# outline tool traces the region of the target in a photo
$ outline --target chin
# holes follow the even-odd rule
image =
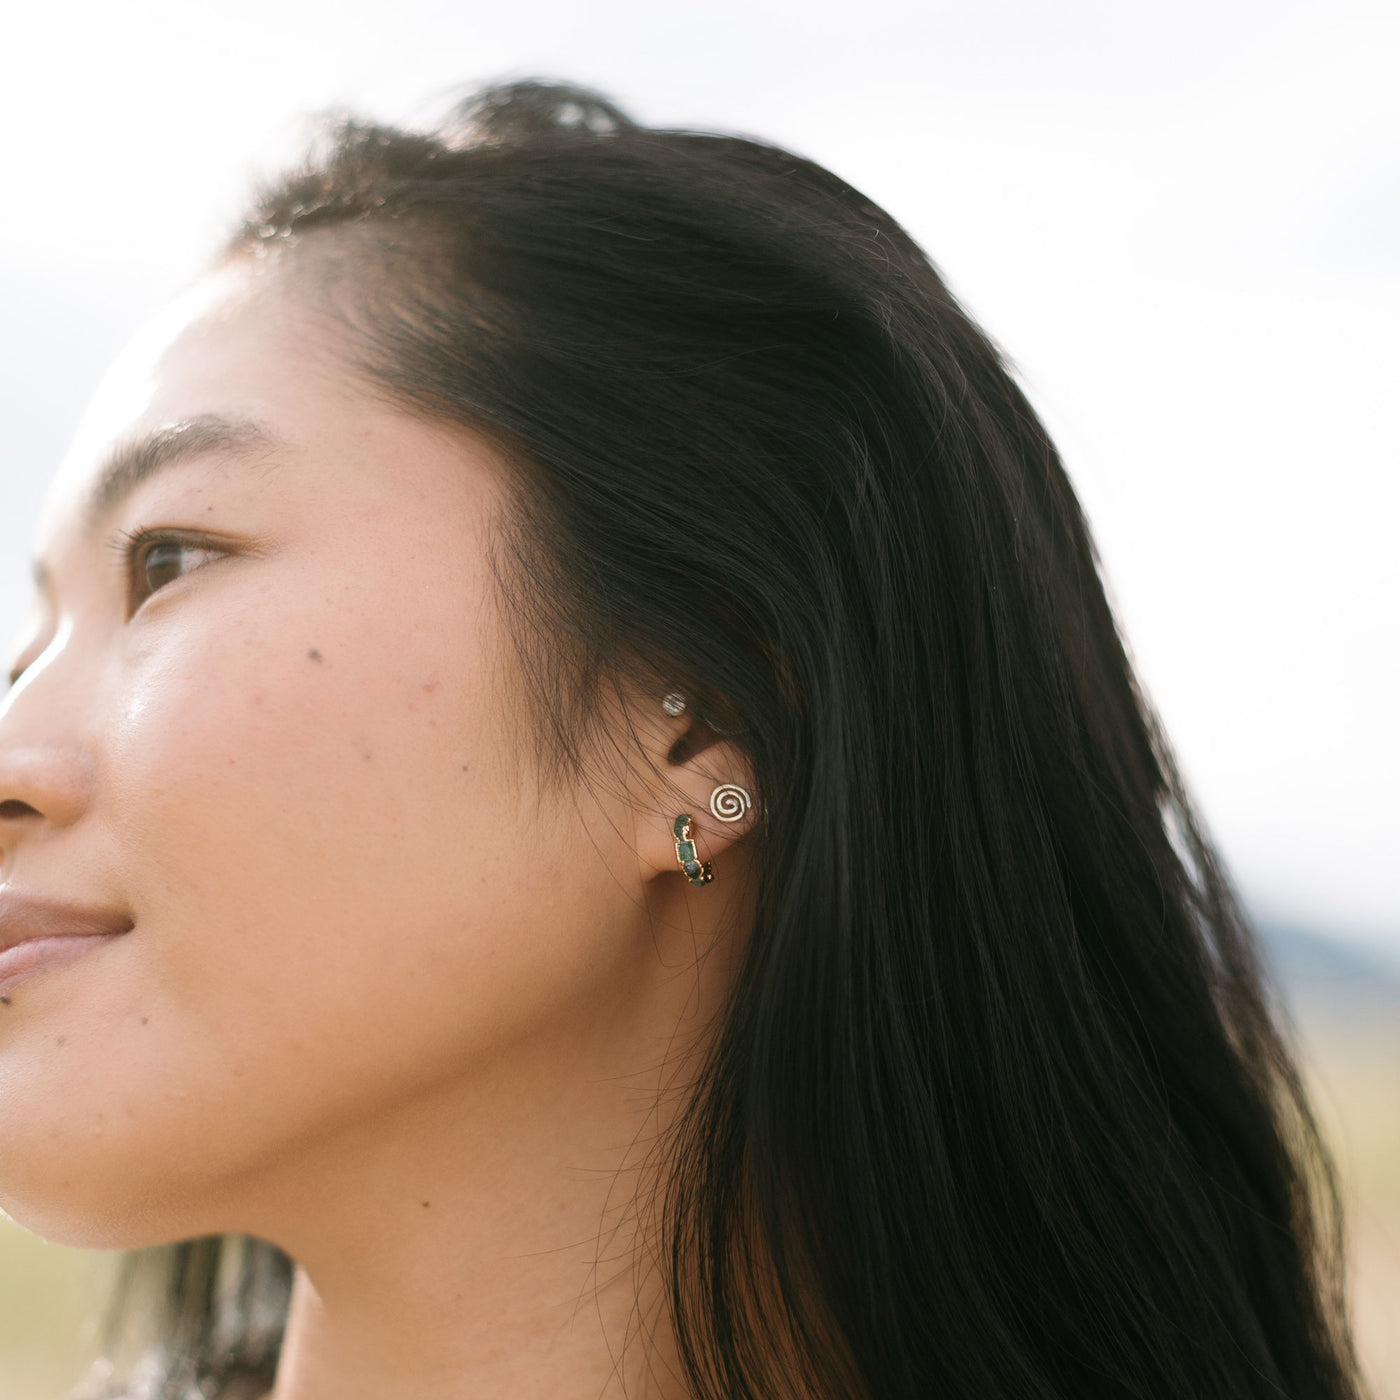
[[[18,1151],[13,1140],[0,1147],[0,1210],[18,1226],[50,1243],[85,1249],[115,1250],[140,1249],[219,1231],[181,1204],[185,1194],[164,1174],[122,1172],[120,1159],[108,1151],[93,1151],[80,1161],[70,1152],[61,1153],[62,1160],[45,1160],[31,1149]]]

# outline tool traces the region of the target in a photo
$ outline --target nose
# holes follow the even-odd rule
[[[73,716],[63,704],[55,668],[34,667],[0,699],[0,857],[7,866],[19,844],[32,835],[73,825],[90,804],[94,765],[91,752],[76,736]]]
[[[79,755],[69,750],[32,746],[15,749],[0,741],[0,851],[9,851],[11,827],[39,823],[57,827],[69,826],[76,821],[87,804],[87,766]]]

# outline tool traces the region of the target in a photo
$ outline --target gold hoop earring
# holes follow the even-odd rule
[[[712,862],[698,860],[697,853],[691,830],[692,814],[680,814],[674,819],[673,832],[677,858],[690,883],[700,886],[710,883],[713,879]]]

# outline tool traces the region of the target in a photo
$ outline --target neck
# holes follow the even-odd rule
[[[658,1260],[654,1190],[672,1112],[687,1101],[731,973],[728,956],[695,959],[654,961],[621,1003],[599,1007],[469,1073],[448,1075],[439,1087],[305,1150],[275,1183],[258,1182],[258,1209],[243,1231],[277,1242],[299,1265],[274,1400],[669,1400],[685,1400]]]
[[[634,1198],[651,1173],[644,1156],[656,1137],[655,1112],[637,1108],[647,1095],[633,1078],[600,1082],[584,1074],[560,1086],[557,1111],[514,1115],[506,1102],[484,1117],[479,1104],[451,1115],[472,1128],[443,1137],[443,1115],[425,1104],[406,1110],[387,1136],[394,1149],[390,1163],[365,1143],[341,1145],[338,1166],[314,1178],[313,1201],[297,1201],[298,1237],[288,1241],[299,1264],[282,1363],[272,1400],[500,1400],[677,1399],[687,1393],[678,1383],[661,1279],[645,1267],[647,1252]],[[620,1131],[619,1100],[628,1101],[634,1120],[629,1132]]]

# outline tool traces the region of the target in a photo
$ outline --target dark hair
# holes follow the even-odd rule
[[[814,163],[751,139],[642,128],[594,93],[523,82],[482,92],[430,134],[344,121],[308,163],[264,193],[227,255],[303,247],[345,329],[346,362],[402,406],[492,435],[515,468],[506,590],[545,758],[575,769],[608,682],[680,691],[751,759],[764,818],[753,834],[758,916],[712,1054],[668,1145],[657,1245],[688,1382],[698,1397],[1274,1397],[1343,1399],[1360,1393],[1340,1295],[1340,1220],[1331,1170],[1270,1010],[1248,927],[1124,653],[1086,524],[1052,443],[994,347],[890,215]],[[267,1244],[206,1239],[164,1252],[153,1394],[272,1376],[291,1265]]]

